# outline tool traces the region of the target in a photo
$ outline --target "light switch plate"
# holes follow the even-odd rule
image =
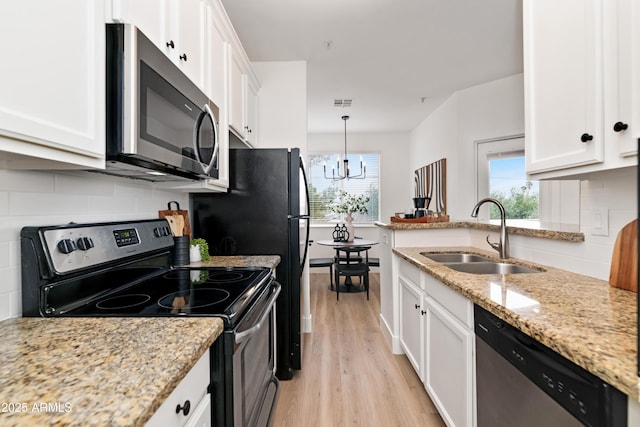
[[[591,234],[595,236],[609,236],[609,225],[608,208],[599,208],[594,210],[593,225]]]

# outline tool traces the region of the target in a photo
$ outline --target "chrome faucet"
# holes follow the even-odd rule
[[[500,242],[498,243],[491,242],[488,234],[486,238],[487,243],[500,254],[500,258],[504,259],[509,258],[509,247],[508,236],[506,228],[506,215],[504,207],[499,201],[493,198],[484,198],[477,203],[474,207],[471,214],[472,217],[477,218],[480,206],[487,202],[493,203],[499,208],[501,220],[500,229]]]

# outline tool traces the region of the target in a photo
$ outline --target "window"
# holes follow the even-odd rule
[[[504,206],[508,219],[539,220],[539,189],[538,182],[527,179],[525,169],[524,146],[524,137],[506,139],[481,142],[477,144],[478,194],[478,198],[491,197],[500,201]],[[489,219],[499,219],[500,215],[496,206],[492,204],[489,207]],[[485,207],[484,215],[479,215],[483,219],[487,219],[487,211]]]
[[[360,158],[366,165],[366,179],[348,179],[333,181],[324,177],[324,165],[327,169],[327,175],[331,176],[332,166],[336,164],[337,154],[309,154],[309,188],[311,219],[315,223],[333,223],[342,221],[342,215],[331,212],[330,205],[336,201],[339,191],[341,190],[353,195],[369,195],[369,201],[367,206],[368,214],[354,214],[354,223],[372,223],[379,219],[379,153],[351,153],[347,155],[352,173],[358,173]],[[342,164],[340,170],[342,171]]]
[[[504,205],[508,219],[516,219],[539,220],[539,186],[537,181],[528,180],[526,176],[524,152],[522,151],[493,158],[489,157],[489,183],[490,197],[497,199]],[[490,219],[499,219],[500,215],[498,209],[495,205],[491,205]]]
[[[525,170],[524,137],[511,137],[476,142],[477,172],[477,199],[491,197],[500,201],[505,207],[507,219],[514,220],[522,220],[517,225],[526,227],[528,223],[535,222],[552,229],[555,224],[579,224],[579,181],[539,181],[528,179]],[[492,204],[486,204],[480,209],[479,218],[483,220],[500,218],[498,209]]]

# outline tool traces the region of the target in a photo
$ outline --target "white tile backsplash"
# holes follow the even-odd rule
[[[65,224],[72,221],[79,223],[116,221],[157,218],[159,210],[166,209],[168,201],[177,200],[182,209],[188,209],[188,194],[164,189],[157,189],[156,184],[99,174],[65,171],[56,173],[52,172],[0,170],[0,320],[21,315],[21,286],[19,233],[23,226],[39,226]]]
[[[10,253],[10,249],[12,246],[10,242],[0,242],[0,272],[5,269],[11,266],[12,258]],[[1,278],[0,280],[0,286],[2,285]]]
[[[0,216],[5,216],[9,214],[9,193],[0,191]]]

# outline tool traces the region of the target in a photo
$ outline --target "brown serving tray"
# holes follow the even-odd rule
[[[409,219],[396,217],[390,217],[391,222],[400,223],[432,223],[445,222],[449,222],[450,219],[448,215],[437,217],[426,216],[417,218],[413,218]]]

